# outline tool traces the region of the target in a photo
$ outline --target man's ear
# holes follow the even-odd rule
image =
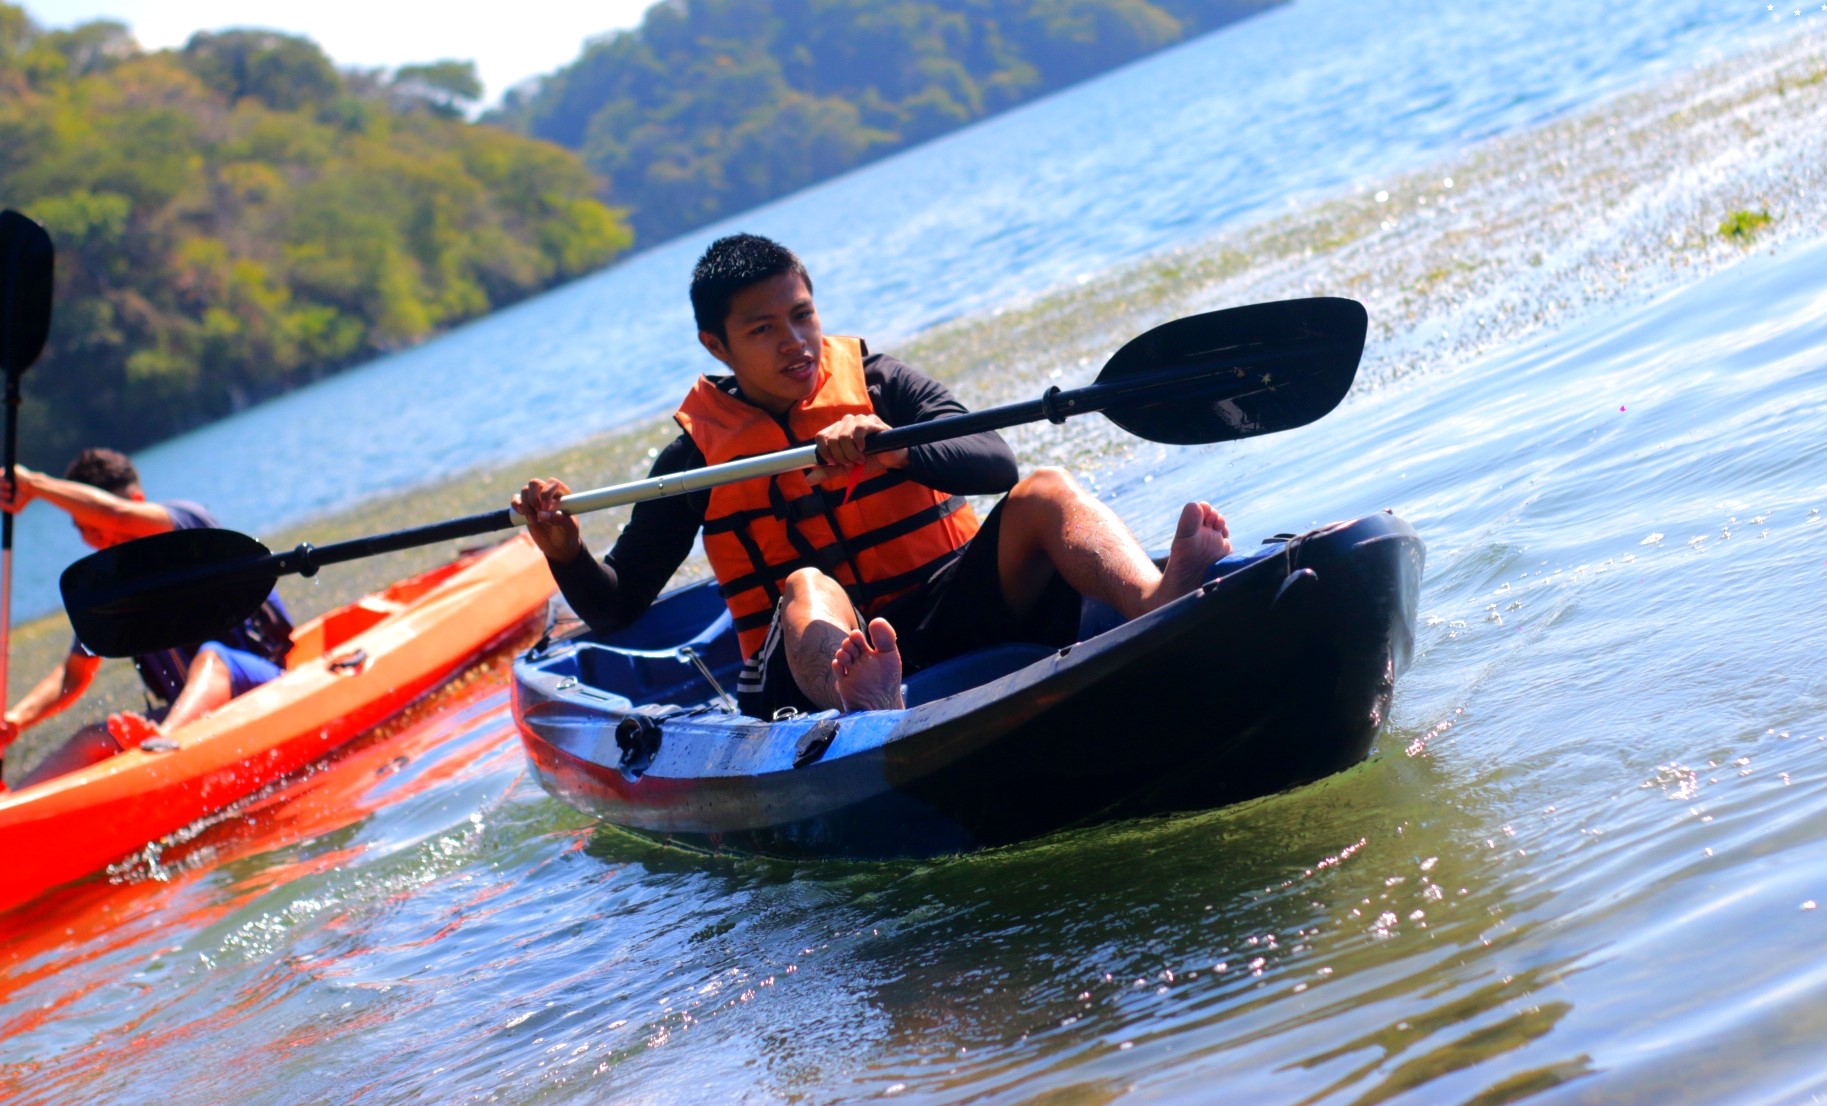
[[[731,359],[725,342],[713,332],[700,330],[697,335],[702,346],[715,358],[727,366],[731,365]]]
[[[122,497],[137,502],[145,502],[147,498],[139,485],[133,484],[123,491]]]

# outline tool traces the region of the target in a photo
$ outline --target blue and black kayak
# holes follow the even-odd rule
[[[685,586],[661,597],[637,625],[619,633],[548,637],[517,660],[513,711],[530,763],[548,792],[605,822],[687,847],[789,857],[921,857],[968,851],[1112,819],[1210,808],[1282,791],[1363,761],[1388,715],[1395,679],[1410,660],[1425,546],[1408,522],[1384,512],[1296,536],[1284,535],[1214,565],[1203,588],[1127,623],[1099,604],[1085,603],[1079,641],[1064,648],[1009,643],[962,655],[908,676],[905,709],[758,719],[736,713],[728,695],[740,667],[735,634],[714,581]]]

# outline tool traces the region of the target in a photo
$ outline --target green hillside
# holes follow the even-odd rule
[[[340,72],[311,41],[256,30],[198,34],[180,51],[143,52],[119,23],[94,22],[69,31],[43,31],[18,7],[0,2],[0,206],[16,208],[46,224],[57,247],[57,301],[46,355],[26,377],[20,446],[28,464],[57,467],[83,444],[134,449],[605,265],[632,242],[624,218],[595,198],[600,184],[569,150],[462,120],[462,105],[481,93],[471,64],[446,62],[382,72]]]
[[[638,28],[595,40],[578,60],[528,89],[510,94],[490,121],[576,149],[607,184],[606,198],[627,211],[641,241],[649,243],[733,214],[1271,6],[1275,0],[669,0],[650,9]]]

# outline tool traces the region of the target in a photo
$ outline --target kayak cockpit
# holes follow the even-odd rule
[[[725,696],[734,692],[742,661],[731,616],[713,581],[675,590],[660,597],[635,625],[614,633],[560,637],[535,647],[534,653],[551,652],[545,670],[585,690],[645,704],[726,708]]]
[[[705,580],[662,594],[634,625],[609,633],[591,632],[558,601],[549,627],[572,623],[576,629],[548,630],[548,638],[530,654],[544,672],[572,680],[582,693],[598,699],[604,694],[636,704],[734,712],[732,695],[743,663],[732,618],[714,580]],[[981,648],[907,675],[903,693],[909,708],[940,700],[999,679],[1059,650],[1053,645],[1015,641]],[[1121,615],[1100,602],[1084,600],[1076,642],[1083,643],[1123,623]],[[1274,552],[1266,548],[1226,558],[1212,566],[1207,579],[1233,572]]]
[[[461,555],[450,562],[411,577],[397,581],[377,592],[366,595],[345,607],[337,608],[295,627],[291,635],[292,647],[286,658],[286,669],[295,670],[337,651],[358,635],[401,613],[475,561],[481,550]]]

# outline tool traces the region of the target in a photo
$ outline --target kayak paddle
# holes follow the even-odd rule
[[[54,248],[45,228],[15,210],[0,211],[0,367],[5,373],[4,482],[9,488],[15,481],[17,421],[21,401],[20,378],[39,356],[48,334],[52,305]],[[11,512],[0,512],[0,601],[0,706],[7,699],[8,673],[7,657],[10,650],[10,602],[14,524]]]
[[[1367,331],[1367,314],[1357,301],[1322,297],[1240,307],[1182,318],[1157,326],[1121,347],[1090,386],[1065,391],[1051,387],[1041,398],[890,429],[870,436],[865,452],[879,453],[1047,419],[1056,423],[1085,412],[1100,411],[1129,433],[1167,444],[1196,444],[1239,439],[1306,425],[1337,407],[1354,379]],[[92,554],[68,567],[60,580],[65,606],[80,641],[99,656],[130,656],[204,641],[258,609],[281,574],[313,575],[322,566],[511,528],[525,522],[511,507],[316,548],[307,543],[276,554],[251,537],[220,529],[178,530],[143,538]],[[816,446],[806,446],[565,496],[560,507],[574,515],[816,466]]]

